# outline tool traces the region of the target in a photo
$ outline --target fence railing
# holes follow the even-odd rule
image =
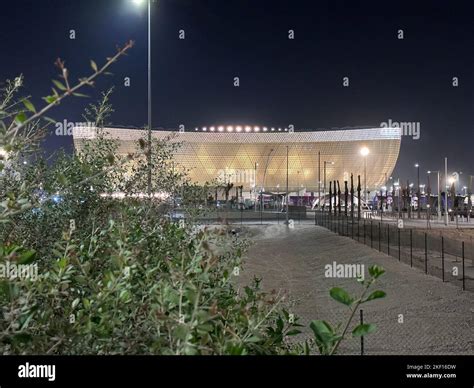
[[[264,211],[242,210],[230,210],[224,209],[222,210],[215,210],[199,217],[199,221],[205,224],[236,224],[251,223],[262,224],[269,223],[286,224],[286,213],[275,211]],[[301,211],[290,212],[287,219],[293,224],[308,223],[314,223],[314,214]]]
[[[427,274],[440,278],[445,282],[453,283],[465,290],[474,291],[474,247],[472,241],[467,242],[456,239],[434,234],[433,232],[417,229],[400,227],[374,219],[358,219],[356,215],[332,214],[328,212],[316,212],[315,217],[315,223],[328,229],[342,236],[348,237],[395,258],[403,263],[422,270]]]

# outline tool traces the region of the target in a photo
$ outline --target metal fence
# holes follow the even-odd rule
[[[250,224],[263,224],[267,223],[286,224],[286,213],[275,211],[232,210],[228,209],[223,209],[221,210],[215,210],[205,215],[199,217],[199,221],[204,224]],[[307,223],[314,223],[314,218],[313,214],[302,211],[290,211],[288,217],[289,221],[296,224]]]
[[[473,264],[474,260],[474,249],[472,241],[466,242],[434,234],[419,229],[405,228],[383,222],[370,219],[360,219],[342,214],[332,214],[328,212],[316,212],[315,217],[315,223],[343,236],[349,237],[372,248],[391,256],[401,262],[422,270],[428,275],[436,276],[446,282],[456,284],[464,290],[474,291],[474,284],[473,280],[474,270]]]

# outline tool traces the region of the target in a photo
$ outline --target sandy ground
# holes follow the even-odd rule
[[[335,263],[340,264],[364,264],[366,273],[369,266],[375,263],[384,267],[387,272],[381,279],[377,287],[387,293],[386,298],[377,300],[363,306],[365,323],[375,323],[379,329],[364,339],[365,354],[474,354],[474,294],[434,277],[425,275],[421,270],[399,262],[395,259],[348,238],[339,236],[321,227],[301,224],[289,231],[284,225],[247,226],[253,242],[246,259],[244,269],[241,274],[241,282],[248,282],[255,275],[263,278],[263,289],[288,292],[294,304],[290,311],[298,315],[306,327],[312,319],[324,319],[333,323],[341,322],[347,315],[347,308],[331,299],[328,292],[331,287],[337,286],[342,287],[355,294],[361,291],[361,286],[353,279],[325,277],[325,265]],[[360,339],[349,338],[340,349],[340,354],[360,354]],[[299,337],[303,339],[311,334],[307,331]],[[403,324],[398,321],[403,314]],[[354,326],[360,318],[358,314]]]

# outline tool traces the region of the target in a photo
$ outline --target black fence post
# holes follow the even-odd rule
[[[370,226],[370,231],[371,233],[370,232],[371,238],[371,248],[373,248],[373,222],[371,219]]]
[[[388,223],[387,226],[387,254],[390,255],[390,228],[389,230],[390,225]]]
[[[410,265],[412,268],[413,264],[413,236],[412,229],[410,229]]]
[[[442,267],[442,280],[444,283],[445,279],[445,268],[444,245],[444,238],[445,237],[441,236],[441,249]]]
[[[397,228],[398,234],[398,260],[401,261],[401,243],[400,239],[401,237],[400,228]]]
[[[366,221],[364,217],[363,227],[364,231],[364,238],[363,240],[365,245],[366,243]]]
[[[354,225],[354,220],[352,217],[351,222],[351,237],[354,241],[354,228],[353,223]]]
[[[425,253],[425,274],[429,273],[428,272],[427,261],[427,234],[425,231],[424,236]]]
[[[465,245],[463,240],[462,245],[462,266],[463,272],[462,285],[462,289],[464,292],[465,288]]]
[[[377,223],[379,224],[378,239],[378,250],[381,251],[381,222]]]
[[[361,336],[361,355],[364,355],[364,336]],[[363,316],[363,311],[364,310],[360,309],[360,324],[362,325],[364,323]]]

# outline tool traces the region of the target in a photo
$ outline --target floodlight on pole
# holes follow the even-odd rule
[[[147,135],[148,145],[147,162],[148,166],[147,187],[147,193],[151,198],[152,168],[152,114],[151,112],[152,108],[151,97],[152,99],[151,84],[151,0],[132,0],[133,4],[137,6],[142,6],[146,1],[148,12],[148,65],[148,83],[148,121],[148,131]]]
[[[366,147],[365,146],[360,149],[360,153],[364,159],[364,196],[366,204],[367,206],[368,202],[367,183],[367,157],[371,151]]]

